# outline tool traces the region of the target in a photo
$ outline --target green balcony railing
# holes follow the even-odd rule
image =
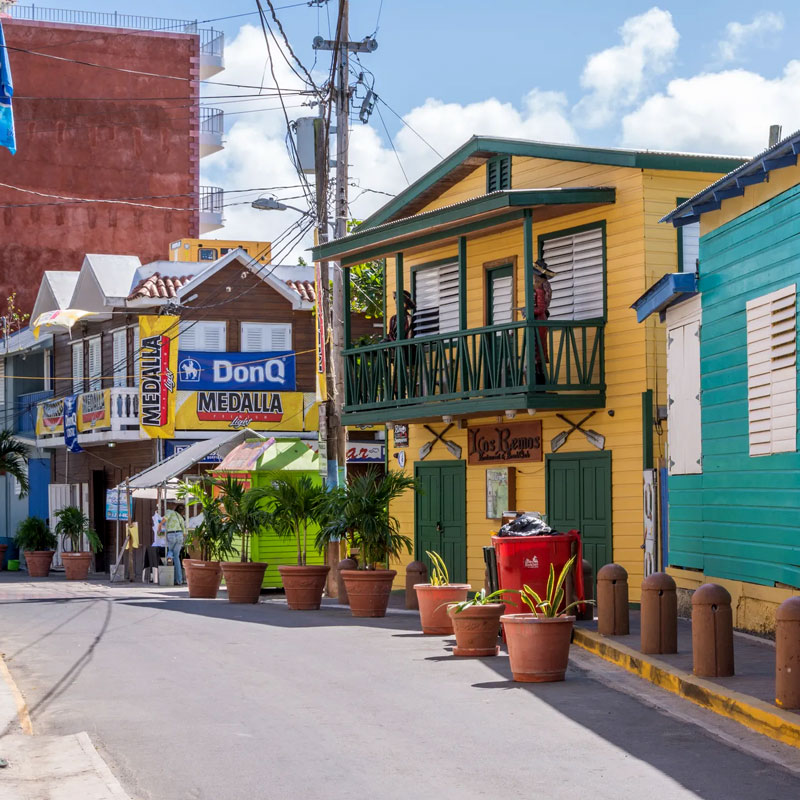
[[[603,320],[576,321],[522,321],[348,349],[344,352],[346,392],[345,414],[427,405],[441,401],[475,401],[474,409],[531,407],[537,397],[546,401],[534,403],[540,407],[577,407],[581,400],[559,401],[562,395],[588,395],[588,403],[605,393]]]

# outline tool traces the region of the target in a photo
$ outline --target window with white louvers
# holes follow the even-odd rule
[[[560,320],[601,318],[604,314],[604,232],[601,226],[577,233],[549,238],[543,241],[542,255],[548,266],[555,274],[550,280],[552,295],[549,319]]]
[[[116,387],[123,387],[127,385],[128,365],[127,354],[127,329],[123,328],[112,332],[112,347],[113,373],[114,379],[112,384]]]
[[[749,450],[751,457],[796,451],[797,417],[797,308],[796,285],[792,285],[746,302],[747,336]]]
[[[241,343],[240,348],[241,352],[287,352],[292,350],[292,327],[290,323],[263,323],[241,322]]]
[[[89,391],[99,391],[102,387],[102,345],[100,336],[96,336],[88,340],[88,365]]]
[[[139,378],[140,354],[140,335],[139,326],[137,324],[131,328],[132,332],[132,353],[133,357],[132,370],[131,374],[134,376],[134,380],[133,385],[137,387]]]
[[[700,223],[696,222],[678,228],[678,245],[680,249],[680,267],[683,272],[695,272],[697,267],[697,262],[699,255]]]
[[[72,345],[72,390],[75,395],[84,391],[84,342],[82,340]]]
[[[179,331],[179,349],[188,351],[209,352],[226,352],[226,323],[222,321],[192,321],[188,320],[180,322]]]
[[[414,272],[414,296],[416,307],[414,314],[414,336],[422,336],[457,331],[459,327],[459,270],[457,261],[434,267],[427,267]]]
[[[669,475],[689,474],[700,474],[702,470],[702,454],[700,356],[700,325],[698,308],[698,318],[683,320],[684,324],[668,327],[667,334],[668,427]]]

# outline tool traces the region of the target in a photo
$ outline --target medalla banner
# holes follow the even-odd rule
[[[291,352],[201,352],[180,350],[178,361],[178,391],[294,391],[296,387],[295,353]]]
[[[37,437],[56,434],[64,432],[64,400],[62,399],[44,401],[38,405],[37,410],[36,433]]]
[[[78,396],[77,415],[77,428],[79,432],[83,432],[107,428],[111,426],[110,389],[106,389],[84,393]]]
[[[179,316],[139,316],[140,350],[139,359],[140,427],[150,438],[174,438],[175,423],[176,376],[178,365],[178,332]]]
[[[181,430],[215,430],[238,429],[249,427],[255,430],[280,430],[303,431],[305,419],[304,394],[299,392],[280,393],[264,391],[221,390],[215,391],[180,392],[175,417],[177,427]]]

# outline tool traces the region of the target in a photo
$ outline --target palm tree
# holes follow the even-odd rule
[[[294,537],[297,545],[297,566],[306,566],[307,560],[308,523],[322,523],[327,491],[309,476],[290,472],[283,472],[269,476],[267,486],[257,490],[266,501],[270,516],[270,525],[279,536]]]
[[[195,483],[180,483],[177,494],[178,498],[186,500],[189,505],[199,504],[203,519],[198,526],[190,531],[185,543],[186,547],[198,546],[201,552],[201,561],[223,561],[235,553],[232,542],[233,532],[223,514],[221,500],[213,494],[213,484],[211,480],[203,480]]]
[[[28,456],[27,447],[17,440],[11,430],[5,429],[0,432],[0,474],[9,474],[20,484],[21,490],[20,497],[27,495],[29,491],[28,470],[27,472]]]
[[[61,537],[63,543],[70,542],[70,552],[79,552],[82,542],[82,537],[86,536],[91,552],[96,553],[102,549],[102,543],[98,535],[90,526],[90,521],[80,508],[73,506],[66,506],[54,513],[58,520],[55,527],[55,534]]]
[[[270,516],[263,503],[263,492],[259,489],[245,488],[243,482],[230,475],[225,477],[212,479],[213,484],[218,487],[221,504],[230,532],[241,540],[241,562],[246,563],[250,561],[250,539],[252,535],[268,525],[270,521]]]

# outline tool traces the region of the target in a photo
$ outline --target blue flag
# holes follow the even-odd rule
[[[0,146],[6,147],[12,154],[16,154],[16,145],[12,104],[13,86],[10,66],[3,28],[0,21]]]

